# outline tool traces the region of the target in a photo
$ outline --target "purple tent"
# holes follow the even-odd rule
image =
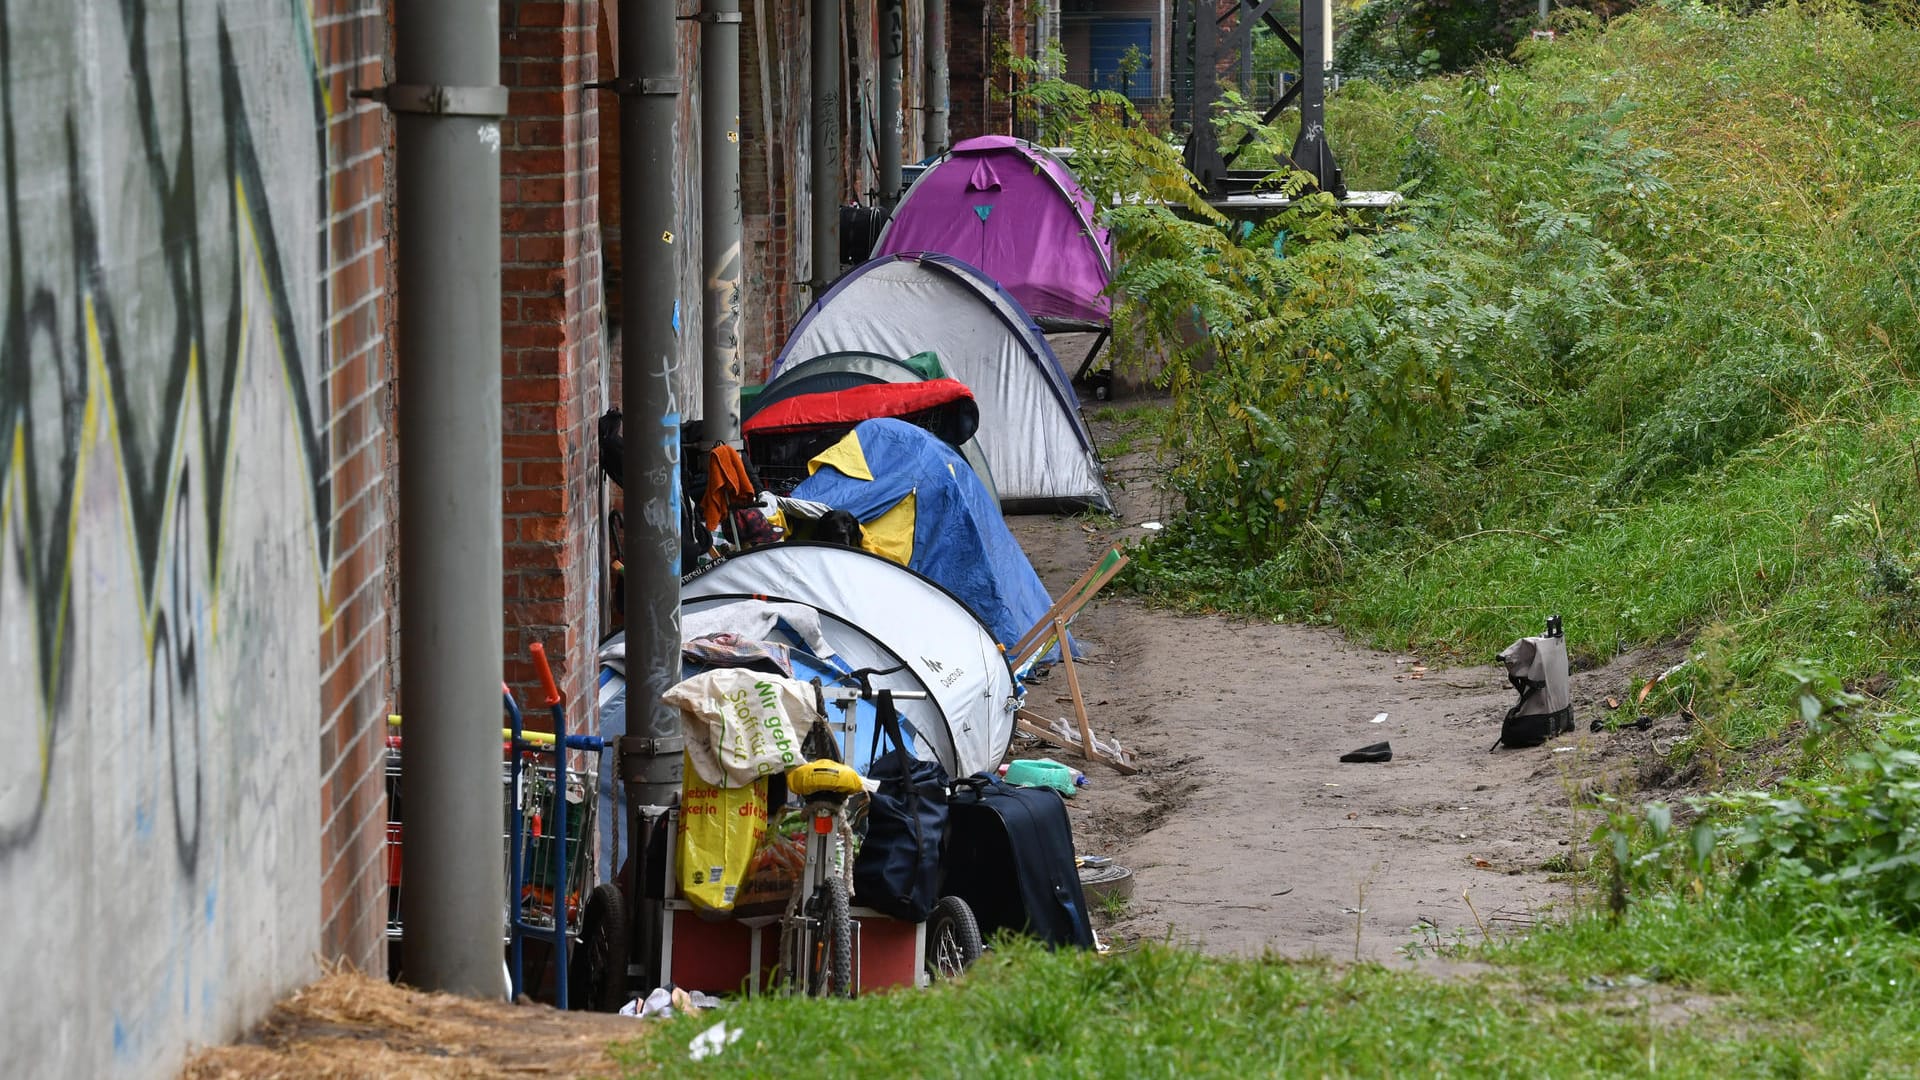
[[[913,182],[876,245],[874,258],[899,253],[935,252],[952,256],[981,270],[1013,296],[1045,331],[1104,328],[1110,320],[1110,300],[1104,293],[1112,274],[1108,232],[1096,224],[1095,206],[1059,159],[1023,140],[1002,136],[985,136],[961,142]]]

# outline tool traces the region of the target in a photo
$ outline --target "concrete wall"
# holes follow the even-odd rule
[[[312,970],[323,946],[364,960],[377,940],[357,901],[375,896],[375,844],[323,839],[323,818],[352,838],[379,812],[372,743],[384,692],[378,546],[381,466],[375,402],[381,382],[378,126],[347,105],[357,57],[379,57],[378,4],[121,0],[0,0],[0,201],[4,201],[4,349],[0,353],[0,710],[0,887],[12,914],[0,1023],[10,1076],[158,1075],[172,1071],[188,1044],[229,1039]]]

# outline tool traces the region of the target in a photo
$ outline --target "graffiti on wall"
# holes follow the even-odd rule
[[[321,921],[317,785],[321,644],[336,492],[330,488],[328,102],[307,5],[215,0],[0,0],[0,667],[0,743],[0,891],[56,899],[23,912],[14,962],[37,977],[0,993],[0,1041],[17,1049],[9,1069],[22,1075],[156,1075],[170,1070],[187,1043],[227,1039],[310,968]]]
[[[331,498],[320,423],[327,412],[325,384],[315,376],[324,354],[323,236],[288,231],[316,226],[278,217],[226,10],[214,6],[126,0],[94,8],[124,52],[96,60],[128,84],[124,101],[64,93],[52,69],[73,59],[48,48],[48,32],[67,4],[3,0],[0,17],[0,202],[5,212],[4,289],[0,302],[0,547],[18,580],[0,591],[0,623],[24,630],[39,717],[37,780],[24,808],[16,790],[0,823],[0,856],[32,839],[45,811],[60,725],[82,721],[70,707],[76,590],[72,563],[83,532],[81,503],[93,444],[111,448],[133,564],[133,594],[147,647],[147,721],[170,754],[175,847],[186,869],[197,860],[205,791],[193,765],[204,725],[200,627],[190,613],[211,603],[192,594],[221,582],[234,456],[244,452],[235,431],[243,365],[269,357],[280,366],[292,426],[304,452],[315,568],[328,566]],[[303,114],[273,118],[299,127],[310,166],[325,161],[324,101],[304,32],[289,43],[308,47]],[[325,207],[325,169],[311,166],[318,205]],[[295,266],[291,249],[315,252],[315,261]],[[249,341],[257,323],[272,340]]]

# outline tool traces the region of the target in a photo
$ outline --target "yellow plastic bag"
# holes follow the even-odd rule
[[[766,780],[761,779],[746,787],[728,788],[702,782],[689,759],[683,762],[683,791],[680,809],[680,836],[677,857],[680,893],[696,907],[719,912],[730,911],[767,829]]]

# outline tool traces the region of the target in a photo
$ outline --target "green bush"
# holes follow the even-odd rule
[[[1136,207],[1118,214],[1126,359],[1161,360],[1172,401],[1163,425],[1169,474],[1187,510],[1137,561],[1128,581],[1151,597],[1195,607],[1337,620],[1385,644],[1479,657],[1558,610],[1584,658],[1725,626],[1732,681],[1719,703],[1729,737],[1763,740],[1789,719],[1765,706],[1778,661],[1811,654],[1851,680],[1910,671],[1920,552],[1903,539],[1920,520],[1913,444],[1920,359],[1920,100],[1920,28],[1843,2],[1771,4],[1748,14],[1675,0],[1605,24],[1587,23],[1460,76],[1350,87],[1331,100],[1329,128],[1354,188],[1399,188],[1408,198],[1398,213],[1361,219],[1310,201],[1248,233],[1191,210],[1183,220]],[[1859,506],[1886,525],[1872,537],[1830,525]],[[1289,140],[1237,114],[1222,120],[1276,151]]]

